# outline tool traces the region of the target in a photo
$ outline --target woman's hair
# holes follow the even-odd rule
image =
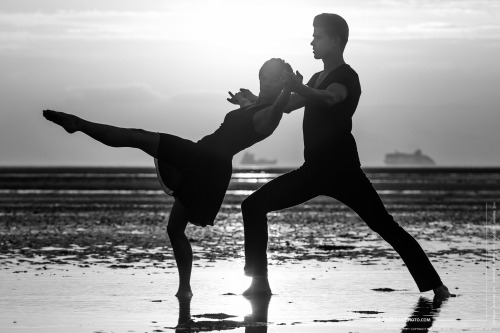
[[[331,38],[338,36],[342,42],[343,49],[348,42],[349,34],[349,28],[347,22],[340,16],[336,14],[323,13],[315,16],[313,23],[313,27],[323,28],[326,34]]]
[[[288,72],[293,73],[293,70],[291,66],[286,62],[280,58],[273,58],[271,59],[266,61],[262,66],[259,71],[259,77],[261,76],[262,72],[268,69],[272,69],[279,68],[280,70],[280,74],[282,70],[286,70]]]

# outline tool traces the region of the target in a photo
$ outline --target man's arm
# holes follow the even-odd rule
[[[346,99],[348,95],[348,91],[346,87],[339,83],[333,83],[328,86],[325,90],[315,89],[303,84],[303,77],[297,70],[296,74],[291,73],[287,73],[288,79],[292,81],[292,91],[294,92],[306,100],[307,100],[316,105],[328,108]]]
[[[305,106],[305,104],[306,100],[302,97],[299,95],[295,93],[293,93],[290,98],[290,100],[283,112],[286,113],[290,113]]]
[[[339,83],[332,83],[324,90],[315,89],[302,84],[296,88],[295,87],[295,92],[306,100],[311,102],[316,105],[328,108],[338,103],[343,101],[347,98],[348,94],[347,88],[343,85]]]

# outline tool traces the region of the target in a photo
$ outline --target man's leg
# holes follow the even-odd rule
[[[376,232],[393,247],[396,252],[400,255],[410,272],[421,292],[435,289],[442,285],[441,279],[423,250],[416,240],[397,223],[387,211],[376,191],[361,169],[360,170],[340,178],[338,182],[333,181],[333,183],[329,184],[330,189],[327,194],[344,203],[356,212],[367,224],[370,228]]]
[[[270,294],[271,292],[267,278],[267,244],[268,238],[267,215],[268,212],[280,210],[300,204],[318,195],[318,191],[315,187],[314,174],[302,166],[300,169],[295,170],[276,178],[263,186],[243,201],[242,205],[245,239],[245,273],[253,277],[252,286],[243,294]]]
[[[43,115],[46,119],[55,123],[63,127],[69,133],[80,131],[94,139],[106,145],[113,147],[127,147],[140,149],[156,159],[158,148],[160,134],[139,129],[131,129],[96,123],[91,122],[70,114],[49,110],[44,110]]]

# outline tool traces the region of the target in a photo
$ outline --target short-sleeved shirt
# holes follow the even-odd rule
[[[315,165],[322,167],[341,169],[351,168],[360,166],[357,148],[355,140],[352,134],[352,117],[360,100],[361,90],[359,79],[357,74],[348,64],[343,64],[338,67],[329,73],[318,86],[314,86],[321,72],[315,73],[306,85],[316,89],[324,90],[333,83],[338,83],[343,85],[347,88],[348,94],[346,99],[328,108],[315,105],[311,102],[307,101],[305,106],[303,124],[304,148],[304,157],[307,164]]]

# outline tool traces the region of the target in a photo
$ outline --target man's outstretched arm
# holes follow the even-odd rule
[[[321,106],[328,108],[336,104],[341,102],[347,98],[348,94],[347,88],[343,85],[338,83],[333,83],[324,90],[321,90],[312,88],[305,85],[301,85],[295,89],[295,92],[306,100],[311,102],[316,105]]]
[[[295,93],[293,93],[290,98],[290,100],[283,112],[286,113],[290,113],[305,106],[305,104],[306,100],[301,96]]]
[[[346,99],[348,95],[348,91],[346,87],[339,83],[333,83],[328,86],[325,90],[315,89],[303,84],[303,78],[297,70],[297,74],[290,73],[286,74],[295,82],[292,86],[292,91],[294,92],[304,99],[316,105],[328,108]]]

